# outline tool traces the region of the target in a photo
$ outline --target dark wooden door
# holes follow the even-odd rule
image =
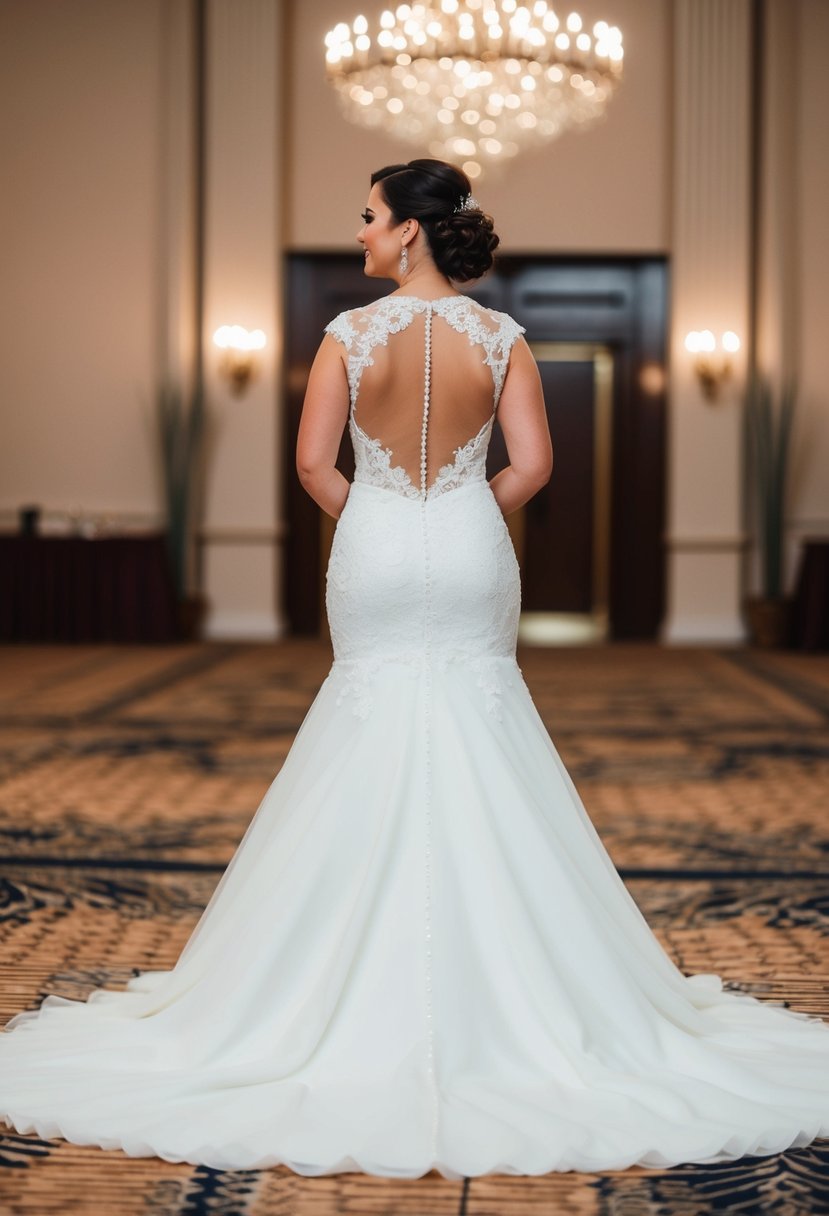
[[[552,481],[509,521],[521,567],[524,611],[606,613],[611,638],[656,638],[664,608],[665,399],[664,388],[667,267],[661,258],[569,258],[520,256],[500,259],[493,274],[467,293],[489,307],[503,309],[524,325],[541,373],[555,453]],[[323,629],[324,566],[333,525],[299,485],[295,470],[296,437],[308,370],[328,320],[341,310],[370,302],[394,289],[394,283],[367,279],[355,254],[290,254],[287,279],[285,474],[285,608],[294,633],[319,634]],[[508,462],[502,434],[496,424],[488,460],[488,477]],[[353,459],[346,430],[337,465],[349,480],[353,474]],[[604,378],[604,397],[598,400],[599,371]]]
[[[566,459],[560,459],[556,475],[527,505],[522,559],[523,609],[533,611],[588,613],[593,607],[594,442],[595,444],[593,368],[589,362],[542,362],[540,366],[554,452],[566,453]]]

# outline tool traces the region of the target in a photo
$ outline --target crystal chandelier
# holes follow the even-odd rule
[[[514,0],[437,0],[383,11],[373,41],[366,16],[357,16],[350,26],[342,21],[326,34],[326,73],[347,119],[427,148],[431,155],[460,164],[470,179],[479,178],[486,166],[497,166],[524,149],[553,139],[569,128],[580,129],[600,116],[621,77],[623,54],[621,30],[600,20],[589,33],[576,12],[561,21],[544,0],[521,6]]]

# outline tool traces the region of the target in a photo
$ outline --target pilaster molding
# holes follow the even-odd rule
[[[791,0],[765,0],[760,9],[762,46],[760,116],[758,184],[759,189],[756,256],[757,268],[757,325],[755,359],[758,364],[779,386],[795,374],[799,364],[799,309],[798,186],[799,178],[797,124],[798,79],[797,56],[800,4]]]
[[[158,355],[156,362],[160,377],[181,382],[185,391],[192,387],[196,357],[196,310],[193,290],[197,253],[193,238],[196,202],[195,131],[195,80],[197,49],[193,39],[192,0],[168,0],[161,8],[160,84],[161,104],[158,249],[158,297],[156,305]]]
[[[705,545],[668,545],[668,614],[661,633],[665,640],[691,641],[697,629],[701,640],[740,640],[745,636],[741,613],[741,555],[743,547],[739,388],[744,377],[751,319],[752,221],[751,181],[752,17],[752,0],[674,0],[674,149],[672,219],[672,304],[669,441],[669,537],[705,538]],[[735,330],[744,343],[735,363],[736,376],[715,404],[704,402],[684,340],[687,331],[700,329]]]
[[[282,264],[284,133],[282,76],[285,66],[283,38],[284,0],[206,0],[206,174],[203,350],[205,385],[219,424],[211,465],[202,538],[204,585],[210,604],[206,632],[208,637],[276,637],[285,633],[281,587],[283,524],[281,514],[282,314]],[[268,345],[261,354],[260,371],[242,398],[234,398],[218,373],[212,334],[220,324],[236,324],[265,330]]]

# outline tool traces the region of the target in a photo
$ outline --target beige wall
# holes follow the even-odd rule
[[[35,501],[47,508],[132,513],[152,520],[159,510],[149,409],[160,369],[186,354],[187,340],[171,339],[181,321],[164,305],[183,285],[169,255],[185,261],[186,180],[174,181],[170,137],[169,12],[190,10],[183,0],[4,0],[0,6],[0,155],[7,172],[0,200],[4,244],[0,326],[0,511],[7,518],[21,503]],[[322,76],[323,34],[341,17],[383,8],[325,0],[292,2],[286,36],[260,62],[287,67],[285,150],[276,142],[280,121],[247,124],[244,108],[269,92],[225,87],[213,164],[214,217],[235,223],[219,155],[230,165],[239,152],[232,132],[246,133],[246,199],[265,191],[254,218],[263,236],[244,245],[244,266],[213,224],[208,282],[211,325],[251,282],[265,323],[276,327],[267,362],[267,380],[240,410],[234,405],[214,474],[208,517],[215,545],[209,593],[243,634],[249,618],[272,620],[268,597],[275,578],[260,558],[279,509],[278,398],[281,320],[278,281],[279,241],[285,249],[353,249],[371,169],[416,155],[417,150],[345,124]],[[602,125],[517,160],[506,177],[481,180],[479,194],[496,218],[505,251],[671,252],[673,152],[671,146],[673,4],[666,0],[590,0],[577,6],[588,19],[607,17],[623,27],[627,75]],[[824,332],[829,302],[829,244],[824,217],[829,177],[825,116],[829,111],[829,5],[823,0],[781,0],[796,25],[796,273],[793,279],[802,398],[800,457],[790,503],[790,572],[801,534],[829,530],[829,352]],[[209,0],[228,17],[242,10],[263,20],[272,0]],[[231,81],[241,78],[239,64],[222,56]],[[233,529],[247,530],[243,544],[233,549]],[[251,452],[269,454],[251,473]],[[246,223],[245,198],[239,198],[238,223]]]
[[[158,215],[160,94],[159,63],[161,0],[40,0],[3,4],[0,37],[0,114],[4,179],[0,197],[0,224],[3,236],[0,342],[0,403],[2,426],[0,449],[0,508],[34,500],[50,507],[153,511],[157,502],[145,413],[157,358]]]
[[[609,18],[623,30],[625,42],[625,78],[602,123],[586,132],[568,134],[541,150],[519,157],[499,179],[482,179],[477,195],[495,219],[504,252],[555,251],[663,252],[668,248],[671,9],[669,0],[587,0],[574,6],[587,22]],[[295,169],[289,177],[288,244],[293,249],[356,249],[355,236],[368,192],[371,170],[429,153],[342,122],[336,97],[322,76],[325,33],[339,21],[361,11],[372,22],[388,4],[317,0],[292,6],[291,105],[290,132]]]

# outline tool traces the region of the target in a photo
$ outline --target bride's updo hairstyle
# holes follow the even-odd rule
[[[452,164],[436,159],[423,158],[384,167],[371,175],[371,186],[380,181],[380,190],[396,225],[414,217],[423,226],[436,268],[449,279],[463,282],[480,278],[493,266],[493,253],[501,241],[494,231],[493,219],[478,208],[454,211],[473,188],[464,172]]]

